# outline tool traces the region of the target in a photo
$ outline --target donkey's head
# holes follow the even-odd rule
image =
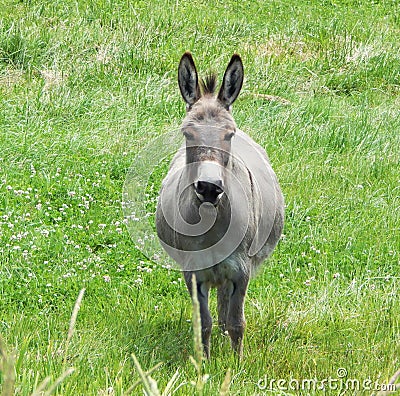
[[[178,80],[181,93],[187,105],[187,114],[182,126],[182,131],[186,140],[186,161],[189,166],[193,188],[201,203],[206,202],[217,205],[225,191],[226,169],[230,166],[231,152],[231,140],[235,137],[236,125],[230,111],[232,104],[238,96],[243,82],[243,64],[238,54],[233,55],[223,77],[222,85],[217,95],[215,95],[216,83],[216,78],[213,74],[204,80],[199,81],[197,71],[191,54],[187,51],[181,58],[178,71]]]

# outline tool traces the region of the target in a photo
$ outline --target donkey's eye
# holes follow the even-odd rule
[[[189,132],[185,131],[183,133],[184,137],[188,140],[193,140],[194,138],[193,134]]]
[[[232,132],[225,134],[224,139],[224,140],[228,141],[231,140],[235,133],[233,132]]]

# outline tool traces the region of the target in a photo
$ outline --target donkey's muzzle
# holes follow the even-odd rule
[[[208,202],[214,205],[218,203],[224,193],[222,180],[215,180],[209,181],[199,180],[194,183],[194,188],[197,196],[201,202]]]

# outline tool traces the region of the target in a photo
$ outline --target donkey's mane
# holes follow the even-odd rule
[[[216,89],[217,83],[217,78],[215,74],[211,74],[211,73],[204,78],[205,79],[200,80],[200,83],[203,95],[204,94],[214,94]]]

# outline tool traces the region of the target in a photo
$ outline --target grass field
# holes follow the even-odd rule
[[[164,0],[159,2],[110,0],[50,1],[0,1],[0,333],[10,353],[15,353],[15,395],[30,395],[48,375],[52,382],[69,367],[76,368],[54,392],[60,395],[122,395],[139,378],[131,357],[133,352],[145,371],[160,362],[165,363],[152,374],[162,390],[178,369],[179,376],[171,392],[176,395],[199,394],[191,383],[198,375],[188,356],[194,355],[191,302],[179,272],[148,260],[136,246],[126,228],[121,205],[123,184],[136,154],[154,139],[178,128],[185,112],[177,84],[177,65],[184,50],[192,51],[201,75],[212,69],[222,74],[233,52],[241,54],[246,76],[243,90],[233,109],[238,126],[266,148],[280,181],[286,201],[285,234],[273,255],[250,285],[245,309],[247,321],[243,360],[239,363],[231,352],[228,338],[213,329],[211,358],[202,369],[209,375],[203,395],[218,395],[228,368],[232,374],[229,395],[373,394],[400,366],[400,305],[399,301],[400,219],[400,3],[396,0],[299,0],[187,2]],[[86,289],[71,340],[66,342],[72,309],[81,288]],[[320,386],[326,378],[338,381],[323,389],[296,389],[295,380],[317,379]],[[154,185],[160,181],[166,168],[154,157]],[[4,361],[0,389],[7,377]],[[143,394],[140,386],[131,394]]]

